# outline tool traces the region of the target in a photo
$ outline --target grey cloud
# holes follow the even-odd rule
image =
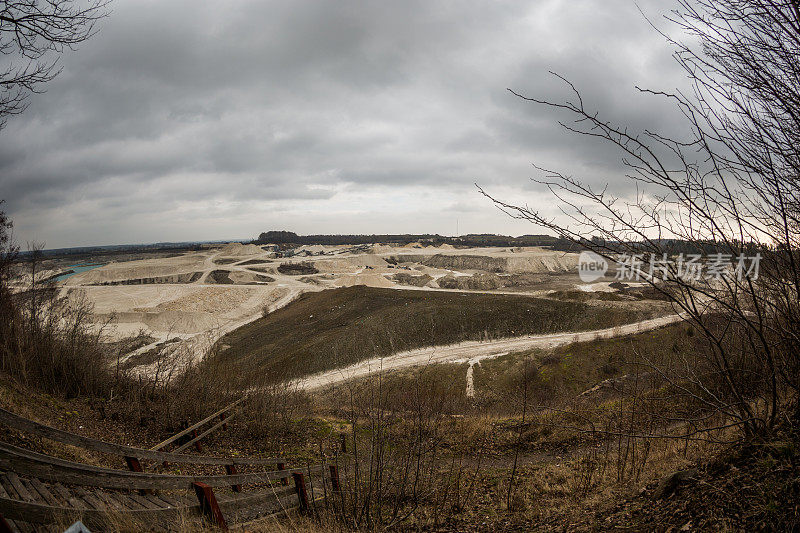
[[[394,231],[407,231],[424,221],[433,225],[425,231],[452,232],[451,214],[486,209],[487,231],[519,231],[518,223],[505,224],[471,185],[476,181],[534,203],[531,162],[580,171],[594,182],[622,183],[618,155],[594,142],[561,132],[556,122],[564,116],[516,98],[504,89],[560,100],[568,93],[546,73],[555,69],[575,82],[591,105],[634,128],[658,126],[670,133],[681,129],[668,107],[636,93],[633,84],[671,88],[683,82],[663,40],[653,32],[632,1],[543,1],[534,3],[438,2],[273,2],[200,3],[188,1],[114,0],[112,16],[102,22],[100,34],[63,58],[64,73],[0,134],[0,192],[24,239],[45,239],[52,247],[100,240],[104,243],[211,238],[207,221],[213,220],[213,238],[240,236],[245,224],[279,223],[263,213],[305,213],[306,231],[363,232],[356,221],[380,218],[378,203],[416,210],[415,222],[396,220]],[[653,0],[642,5],[649,14],[657,14],[662,4]],[[103,220],[108,230],[104,235],[89,226]],[[50,226],[59,218],[70,222],[57,231]],[[138,225],[127,220],[138,216],[147,220]],[[341,212],[338,225],[328,217]],[[252,235],[268,228],[253,226]]]

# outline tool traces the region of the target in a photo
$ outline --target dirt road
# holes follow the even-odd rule
[[[316,374],[294,382],[299,389],[306,390],[318,389],[374,373],[434,363],[474,363],[484,359],[502,356],[510,352],[537,348],[546,349],[570,343],[617,337],[655,329],[677,322],[683,319],[680,315],[671,315],[610,328],[590,331],[528,336],[488,341],[469,341],[452,345],[427,347],[399,353],[387,357],[368,360],[348,367]]]

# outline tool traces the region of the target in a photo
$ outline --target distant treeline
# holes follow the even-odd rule
[[[177,252],[197,251],[202,249],[201,243],[191,242],[184,243],[164,243],[117,245],[93,246],[64,248],[45,249],[38,252],[39,255],[47,257],[56,256],[79,256],[90,255],[94,256],[101,255],[128,253],[159,252]],[[23,257],[30,255],[32,251],[20,251],[18,256]]]
[[[396,244],[403,245],[414,242],[426,246],[438,246],[442,244],[469,247],[511,247],[534,246],[568,252],[577,252],[590,247],[591,241],[584,241],[586,245],[561,238],[548,235],[524,235],[517,237],[493,234],[469,234],[456,237],[443,236],[436,234],[383,234],[361,235],[299,235],[290,231],[268,231],[260,234],[253,244],[303,245],[356,245],[377,243]],[[658,239],[659,244],[668,254],[700,254],[705,255],[718,252],[724,252],[728,248],[712,241],[688,241],[677,239]],[[641,243],[605,243],[608,248],[622,252],[628,252],[629,246],[647,248]],[[595,245],[602,243],[596,238],[592,240]],[[743,247],[755,252],[757,247]]]
[[[402,245],[417,242],[421,244],[437,246],[443,244],[450,244],[456,246],[496,246],[500,247],[517,246],[551,246],[559,242],[558,238],[546,235],[526,235],[518,237],[490,234],[470,234],[457,237],[442,236],[437,234],[382,234],[360,235],[306,235],[302,236],[290,231],[269,231],[260,234],[253,244],[342,245],[353,245],[377,243],[398,244]]]

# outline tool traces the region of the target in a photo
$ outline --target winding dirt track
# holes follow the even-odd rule
[[[350,380],[363,377],[374,373],[434,363],[470,363],[501,356],[513,351],[519,351],[537,348],[546,349],[572,343],[623,336],[659,328],[683,320],[681,316],[677,314],[599,330],[542,335],[527,336],[487,341],[468,341],[457,344],[422,348],[399,353],[386,357],[367,360],[350,366],[313,375],[293,382],[299,390],[315,390]]]

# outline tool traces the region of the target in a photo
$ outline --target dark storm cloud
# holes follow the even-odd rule
[[[114,0],[112,16],[102,22],[100,34],[63,58],[63,74],[0,134],[0,192],[17,224],[17,238],[46,240],[49,246],[79,244],[246,236],[282,223],[287,212],[304,218],[300,231],[437,231],[450,234],[452,214],[494,211],[474,190],[473,181],[532,204],[530,162],[584,175],[589,181],[619,184],[622,171],[617,155],[598,143],[559,131],[557,112],[519,100],[504,89],[561,101],[569,92],[546,72],[553,69],[575,82],[590,105],[637,130],[654,126],[670,133],[681,131],[673,109],[635,91],[634,84],[669,89],[682,82],[663,39],[652,31],[633,2],[620,0],[516,2],[217,2]],[[466,227],[467,231],[516,231],[503,218],[474,219],[496,227]],[[386,211],[417,214],[414,222],[431,226],[420,228]],[[657,18],[660,7],[654,2],[643,9]]]

